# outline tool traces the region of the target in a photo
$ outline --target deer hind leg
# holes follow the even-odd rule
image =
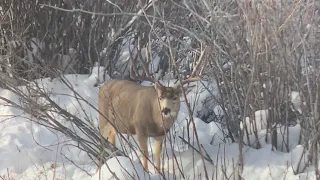
[[[115,146],[115,142],[116,130],[109,124],[108,124],[102,128],[101,131],[100,130],[102,136],[108,140],[106,141],[108,141]],[[97,170],[96,168],[96,173],[98,172],[104,162],[101,160],[99,160]]]
[[[137,138],[139,143],[140,148],[142,152],[142,161],[143,167],[146,169],[144,170],[148,170],[148,159],[149,157],[148,152],[148,148],[147,143],[148,137],[147,137],[137,134]]]
[[[160,137],[155,137],[154,140],[154,149],[156,164],[156,169],[159,173],[160,171],[161,164],[161,160],[160,156],[161,158],[162,146],[162,141],[163,143],[164,136],[158,136]]]
[[[115,140],[116,132],[115,128],[110,125],[111,124],[106,125],[102,130],[102,136],[108,140],[111,144],[115,145]]]
[[[109,142],[115,146],[115,142],[116,130],[112,127],[111,126],[108,137]]]

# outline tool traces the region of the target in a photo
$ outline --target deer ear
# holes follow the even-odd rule
[[[155,82],[155,85],[154,85],[157,91],[158,94],[159,92],[159,94],[164,90],[163,87],[164,86],[162,86],[157,82]]]
[[[155,82],[155,87],[160,90],[162,89],[162,86],[157,82]]]

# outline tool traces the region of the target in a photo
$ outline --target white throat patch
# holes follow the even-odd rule
[[[171,112],[167,114],[163,113],[162,114],[163,118],[167,119],[172,118],[176,118],[177,112]]]

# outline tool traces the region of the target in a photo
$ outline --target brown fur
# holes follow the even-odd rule
[[[127,80],[113,80],[106,83],[99,89],[98,102],[98,108],[101,114],[99,117],[99,126],[102,136],[114,145],[116,133],[133,134],[137,135],[138,142],[144,156],[142,157],[144,169],[148,169],[148,165],[147,161],[148,155],[147,141],[148,137],[154,137],[154,150],[156,158],[156,167],[159,172],[160,168],[160,156],[162,149],[162,142],[165,135],[176,119],[180,106],[180,99],[181,91],[179,86],[171,87],[163,87],[156,84],[155,87],[146,87]],[[167,114],[162,111],[165,108],[170,109],[171,112]],[[107,121],[109,120],[114,126],[114,127]]]

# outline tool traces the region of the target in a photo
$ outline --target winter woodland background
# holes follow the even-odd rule
[[[320,179],[319,162],[320,118],[320,78],[320,2],[316,0],[222,0],[83,0],[0,0],[0,179],[160,179]],[[149,70],[156,79],[170,83],[188,77],[199,58],[200,52],[204,52],[205,64],[201,74],[202,80],[188,97],[191,107],[184,100],[177,121],[166,140],[163,154],[166,168],[159,174],[143,171],[136,155],[132,137],[120,136],[116,149],[107,143],[102,143],[97,128],[97,90],[101,84],[111,79],[131,79],[131,73],[145,73],[142,61],[146,61]],[[100,172],[95,171],[100,158],[106,161]],[[133,60],[137,60],[136,69],[131,68]],[[137,81],[145,85],[150,83]],[[188,113],[189,106],[193,113]]]

